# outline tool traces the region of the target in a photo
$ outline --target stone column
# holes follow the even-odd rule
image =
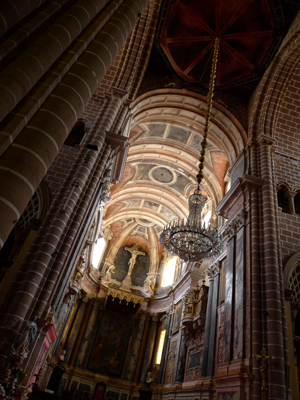
[[[23,0],[11,0],[6,2],[1,2],[0,7],[1,20],[0,27],[0,34],[1,36],[6,32],[13,27],[20,21],[27,16],[33,11],[43,4],[46,0],[27,0],[25,4]]]
[[[76,317],[68,338],[65,348],[66,352],[65,361],[68,363],[71,358],[72,353],[76,340],[79,331],[81,326],[84,315],[86,310],[87,304],[88,299],[83,299],[80,304],[77,313]]]
[[[80,345],[75,364],[75,367],[79,368],[83,368],[84,367],[85,357],[87,353],[89,346],[90,346],[96,320],[100,310],[103,310],[104,303],[104,299],[98,298],[96,298],[93,304],[92,310],[87,324],[86,327],[83,338]]]
[[[2,247],[7,237],[52,163],[64,141],[91,98],[105,74],[138,20],[140,14],[150,0],[141,0],[137,2],[133,0],[124,0],[123,3],[97,35],[93,41],[43,104],[42,108],[31,118],[30,123],[17,137],[13,144],[7,149],[0,159],[0,177],[1,183],[0,198],[1,202],[0,215],[1,224],[0,231],[0,246]],[[22,197],[16,194],[22,192]]]
[[[282,274],[278,260],[278,251],[276,223],[275,196],[272,168],[271,154],[273,142],[272,138],[261,135],[259,138],[259,145],[261,169],[261,176],[264,180],[264,184],[261,189],[263,202],[262,207],[262,236],[263,245],[262,270],[262,277],[264,285],[264,294],[265,299],[264,308],[265,312],[263,317],[266,324],[266,341],[265,345],[267,354],[275,357],[268,369],[268,387],[269,399],[287,398],[287,392],[285,370],[285,345],[283,331],[283,319],[282,315],[285,314],[284,304],[282,304],[282,286],[281,288]]]
[[[2,93],[0,101],[0,121],[4,118],[33,87],[43,75],[58,59],[70,45],[87,26],[90,22],[105,5],[109,1],[99,0],[94,1],[88,0],[79,0],[76,4],[72,5],[64,14],[59,17],[55,23],[51,26],[26,48],[24,52],[15,59],[0,75],[0,85],[2,88]],[[27,8],[23,6],[20,6],[20,11]],[[45,53],[45,47],[49,49]],[[75,19],[77,23],[73,23]],[[93,36],[92,32],[89,36]]]
[[[250,254],[250,258],[248,262],[249,272],[251,267],[251,273],[248,273],[249,282],[252,282],[249,288],[251,292],[251,320],[247,318],[246,324],[248,324],[249,330],[252,331],[252,350],[252,354],[260,354],[262,347],[262,308],[262,286],[260,260],[260,239],[259,224],[260,220],[259,215],[259,205],[258,190],[255,188],[249,195],[251,227],[247,227],[247,235],[250,239],[251,243],[251,249],[248,245],[246,254]],[[257,144],[256,140],[252,139],[250,145],[250,158],[251,174],[256,177],[258,176],[257,163]],[[258,380],[254,380],[253,385],[253,394],[254,398],[259,399],[261,398],[261,385]],[[258,363],[253,363],[253,373],[255,376],[259,376],[260,372]],[[250,299],[248,296],[248,300],[250,303]]]
[[[158,317],[153,315],[152,319],[149,333],[147,345],[145,353],[144,358],[141,376],[140,382],[144,383],[146,379],[148,373],[150,369],[154,346],[157,329],[158,321]]]
[[[35,314],[42,314],[46,305],[54,295],[54,292],[60,281],[61,270],[62,270],[66,257],[69,252],[73,237],[69,236],[59,248],[58,254],[55,259],[55,261],[51,267],[48,266],[48,278],[44,285],[43,290],[39,297],[37,305],[35,307]],[[91,181],[87,190],[81,200],[76,213],[74,216],[68,232],[77,232],[88,211],[86,208],[86,204],[92,204],[91,200],[95,194],[93,189],[98,186],[96,181],[102,176],[110,154],[111,146],[104,146],[103,156],[99,164],[96,172]],[[66,225],[68,220],[68,213],[65,214],[57,213],[51,225],[51,228],[45,236],[39,251],[39,257],[46,261],[49,260],[50,255],[43,252],[43,247],[49,247],[50,243],[56,247],[55,242],[57,242],[57,236],[53,239],[53,230],[58,231],[60,226]],[[87,178],[87,174],[88,168],[85,167],[84,177],[79,168],[78,176],[81,175],[81,181]],[[39,260],[35,259],[34,265],[38,264]],[[74,196],[79,201],[78,196],[74,195]]]
[[[136,366],[138,359],[140,348],[141,343],[145,325],[146,319],[146,315],[147,314],[143,313],[140,316],[139,323],[136,336],[134,339],[132,344],[133,344],[130,356],[130,362],[127,373],[127,378],[129,381],[133,381],[135,372]]]

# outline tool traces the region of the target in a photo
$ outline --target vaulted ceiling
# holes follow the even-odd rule
[[[111,188],[111,201],[106,208],[105,226],[110,226],[114,234],[112,244],[116,249],[126,245],[139,244],[152,258],[152,268],[157,268],[163,251],[159,243],[159,237],[164,225],[175,219],[187,218],[188,212],[188,197],[196,187],[196,177],[206,111],[206,97],[214,38],[218,35],[220,39],[219,63],[217,70],[217,90],[223,89],[219,97],[239,94],[234,100],[226,104],[218,99],[213,104],[202,185],[202,191],[207,199],[207,207],[215,208],[226,192],[226,174],[247,143],[247,103],[249,96],[271,60],[295,14],[291,3],[269,0],[226,0],[185,0],[165,1],[162,4],[156,38],[148,69],[140,88],[140,95],[131,106],[132,119],[129,136],[130,148],[122,181]],[[239,102],[244,104],[243,112],[236,112],[239,108]],[[246,81],[248,99],[244,97]]]
[[[164,225],[175,219],[187,218],[188,212],[187,202],[189,195],[196,189],[196,176],[205,119],[206,99],[202,96],[176,90],[161,90],[139,97],[132,107],[133,119],[129,137],[130,143],[130,148],[122,181],[112,187],[111,194],[112,201],[108,205],[105,217],[105,224],[111,226],[115,238],[120,237],[126,228],[126,234],[122,239],[122,246],[137,243],[150,254],[155,246],[160,259],[163,250],[159,244],[159,237]],[[212,112],[212,117],[208,142],[204,172],[205,176],[201,190],[207,199],[208,207],[215,208],[224,195],[226,183],[226,173],[244,146],[246,138],[245,132],[236,119],[221,106],[216,105]]]

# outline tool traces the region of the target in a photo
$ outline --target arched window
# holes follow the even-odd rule
[[[300,217],[300,193],[298,192],[297,192],[294,198],[294,201],[295,213],[299,215]]]
[[[205,225],[205,228],[209,227],[210,223],[210,220],[212,215],[212,211],[210,209],[206,214],[203,219],[202,224],[203,228]]]
[[[161,287],[166,287],[171,285],[174,281],[175,271],[177,259],[176,255],[175,257],[173,257],[168,260],[167,261],[164,268],[163,274]]]
[[[85,135],[85,124],[83,121],[79,120],[74,126],[63,144],[73,147],[78,147],[82,141]]]
[[[289,199],[287,195],[287,192],[284,187],[281,187],[277,194],[278,207],[280,207],[284,213],[291,213]]]
[[[97,269],[101,260],[106,243],[105,239],[103,238],[99,238],[101,239],[98,239],[94,247],[92,257],[92,266]]]
[[[229,179],[226,184],[225,189],[225,193],[226,193],[230,190],[231,186],[231,180]]]
[[[160,334],[160,336],[157,350],[156,359],[156,364],[160,364],[161,362],[162,354],[164,343],[165,338],[166,330],[162,330]]]

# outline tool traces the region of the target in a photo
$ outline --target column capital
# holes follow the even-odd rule
[[[259,135],[257,140],[259,144],[267,144],[271,146],[275,145],[276,143],[276,139],[268,135],[264,134],[261,134]]]
[[[122,99],[123,98],[127,96],[128,95],[128,91],[126,90],[121,89],[116,87],[111,87],[110,91],[113,96],[117,97]]]

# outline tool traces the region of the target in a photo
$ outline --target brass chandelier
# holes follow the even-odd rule
[[[173,254],[178,255],[182,260],[200,261],[204,259],[219,254],[221,247],[221,242],[216,228],[202,226],[201,219],[201,213],[205,204],[205,198],[202,194],[200,187],[201,182],[203,178],[203,174],[205,155],[207,144],[208,127],[211,115],[212,103],[213,99],[219,48],[219,38],[216,37],[214,45],[213,57],[210,78],[204,129],[203,130],[203,139],[201,145],[201,151],[199,161],[199,170],[197,176],[197,187],[193,194],[189,197],[189,214],[186,222],[182,220],[173,221],[165,226],[160,238],[160,242],[164,248]]]

